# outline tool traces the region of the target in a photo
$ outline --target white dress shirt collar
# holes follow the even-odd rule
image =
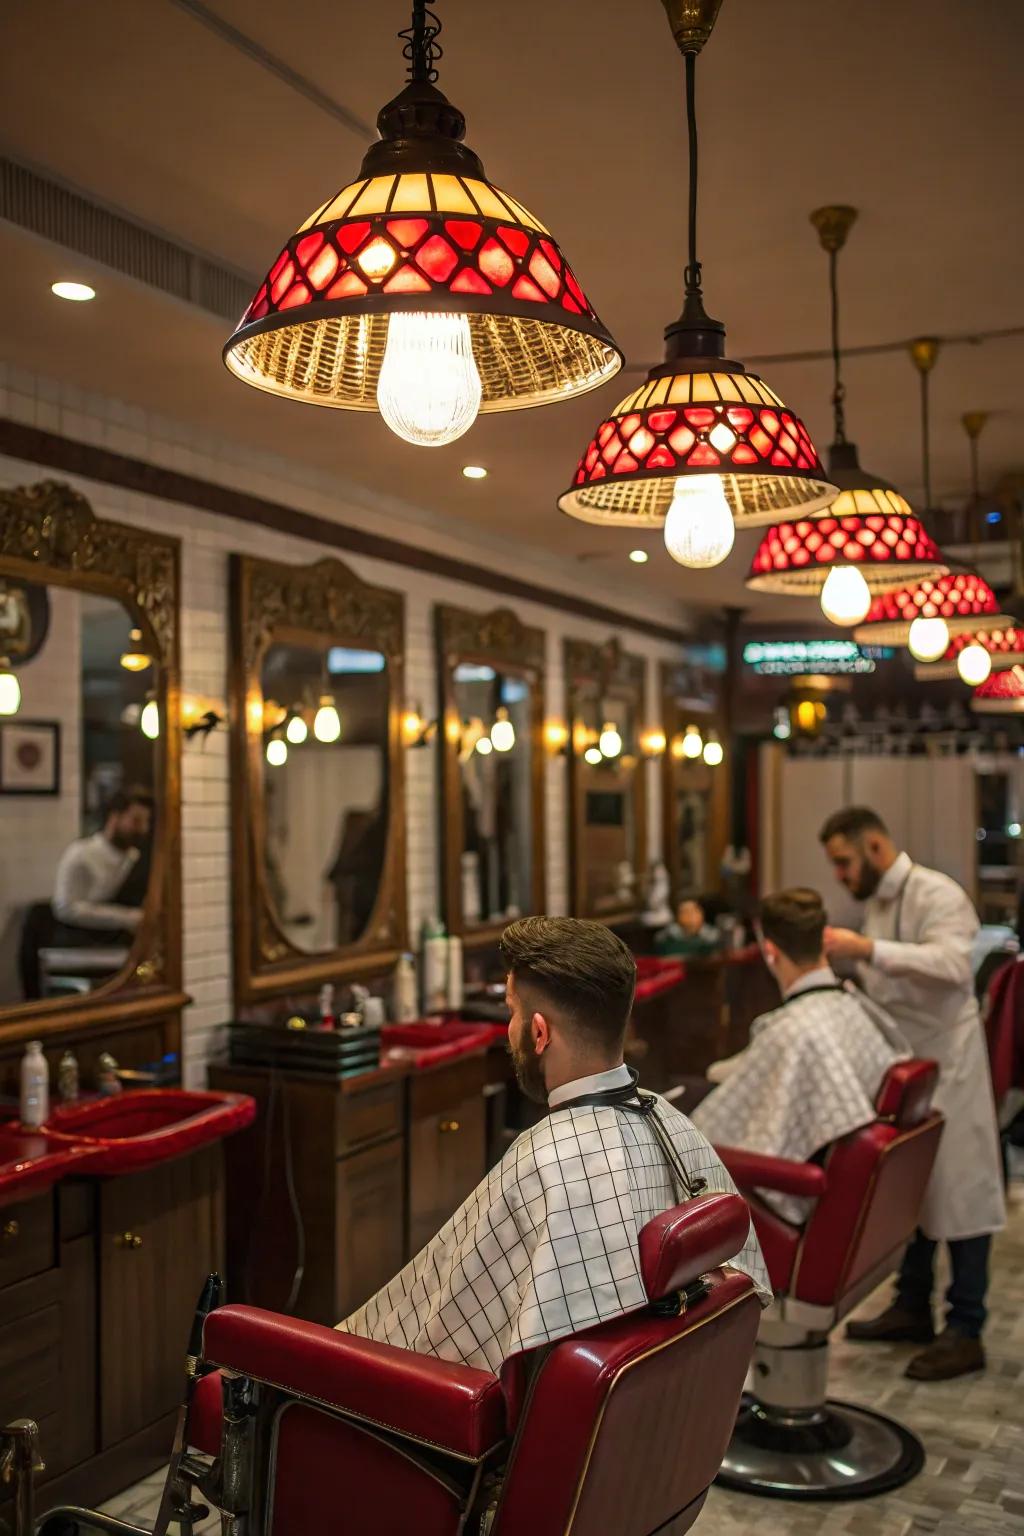
[[[876,894],[882,901],[891,901],[897,897],[912,870],[913,864],[909,854],[904,851],[899,853],[894,862],[883,875],[876,890]]]
[[[797,978],[785,991],[784,996],[787,1000],[807,990],[824,986],[835,986],[839,985],[837,977],[830,966],[826,965],[810,971]]]
[[[613,1068],[577,1079],[561,1085],[548,1095],[548,1108],[553,1109],[573,1099],[627,1086],[631,1081],[630,1069],[623,1063]]]

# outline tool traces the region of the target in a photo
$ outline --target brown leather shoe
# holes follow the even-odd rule
[[[935,1337],[934,1328],[930,1313],[921,1314],[913,1312],[895,1303],[885,1311],[873,1319],[851,1321],[846,1327],[846,1337],[853,1341],[888,1342],[907,1342],[931,1344]]]
[[[986,1357],[980,1340],[963,1336],[947,1328],[928,1348],[911,1360],[904,1374],[911,1379],[921,1381],[933,1381],[948,1380],[974,1372],[983,1371],[986,1367]]]

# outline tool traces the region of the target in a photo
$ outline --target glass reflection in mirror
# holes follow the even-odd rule
[[[154,797],[162,722],[158,669],[131,614],[116,599],[65,587],[0,578],[0,649],[20,687],[18,709],[0,720],[0,1004],[85,994],[113,978],[124,966],[142,918],[150,880],[156,815]]]
[[[357,942],[370,922],[383,874],[388,832],[388,681],[385,656],[376,650],[275,643],[266,650],[260,671],[263,702],[264,863],[267,891],[281,931],[294,947],[310,954]]]
[[[531,685],[525,677],[502,672],[491,665],[466,662],[454,666],[453,694],[460,727],[459,750],[463,837],[461,855],[462,920],[466,926],[509,920],[531,910],[533,882],[532,858]]]
[[[630,699],[593,693],[576,698],[574,741],[579,776],[581,823],[578,845],[583,878],[581,912],[596,918],[636,904],[642,895],[636,888],[637,832],[634,780],[638,762],[636,708]]]

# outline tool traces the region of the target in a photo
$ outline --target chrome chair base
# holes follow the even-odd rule
[[[865,1408],[830,1400],[817,1409],[797,1412],[770,1407],[748,1394],[743,1400],[736,1427],[717,1480],[721,1486],[764,1497],[797,1500],[843,1501],[870,1497],[900,1487],[919,1473],[924,1463],[924,1449],[917,1437],[897,1422]]]

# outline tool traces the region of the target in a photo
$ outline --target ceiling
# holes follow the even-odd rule
[[[80,275],[87,264],[0,223],[0,258],[8,285],[0,357],[311,465],[513,548],[579,560],[579,582],[621,583],[624,604],[653,589],[692,608],[751,601],[742,584],[755,536],[744,535],[726,566],[689,573],[667,559],[657,533],[640,536],[573,523],[554,507],[597,420],[659,358],[661,330],[680,308],[685,186],[682,68],[658,0],[518,0],[437,0],[444,27],[440,85],[468,116],[468,138],[491,176],[549,224],[633,370],[589,397],[541,410],[482,418],[460,442],[428,453],[395,439],[376,416],[313,410],[244,389],[221,366],[222,325],[215,318],[102,269],[92,305],[61,304],[47,291],[53,278]],[[982,27],[959,0],[727,0],[698,72],[701,155],[700,246],[708,311],[727,322],[730,355],[748,361],[827,345],[827,268],[807,213],[824,202],[851,202],[861,213],[841,260],[843,343],[854,347],[926,334],[965,335],[1024,324],[1014,268],[1024,241],[1024,207],[1014,195],[1019,155],[1018,61],[1024,48],[1024,9],[1010,0],[987,0]],[[366,139],[199,20],[187,0],[6,0],[2,31],[5,56],[27,64],[7,73],[0,109],[3,151],[258,279],[287,235],[356,171]],[[408,22],[408,1],[209,0],[208,8],[368,125],[403,80],[397,29]],[[967,448],[959,417],[967,408],[993,411],[982,441],[983,480],[990,483],[1024,465],[1024,335],[977,345],[945,346],[932,379],[934,499],[954,507],[968,491]],[[903,349],[847,362],[847,424],[866,468],[892,479],[912,500],[922,495],[916,377]],[[821,450],[830,439],[828,361],[763,361],[757,370],[807,422]],[[465,461],[487,465],[488,479],[469,483],[458,472]],[[625,551],[641,543],[652,552],[648,567],[630,566]],[[779,600],[756,599],[758,612],[780,614]]]

